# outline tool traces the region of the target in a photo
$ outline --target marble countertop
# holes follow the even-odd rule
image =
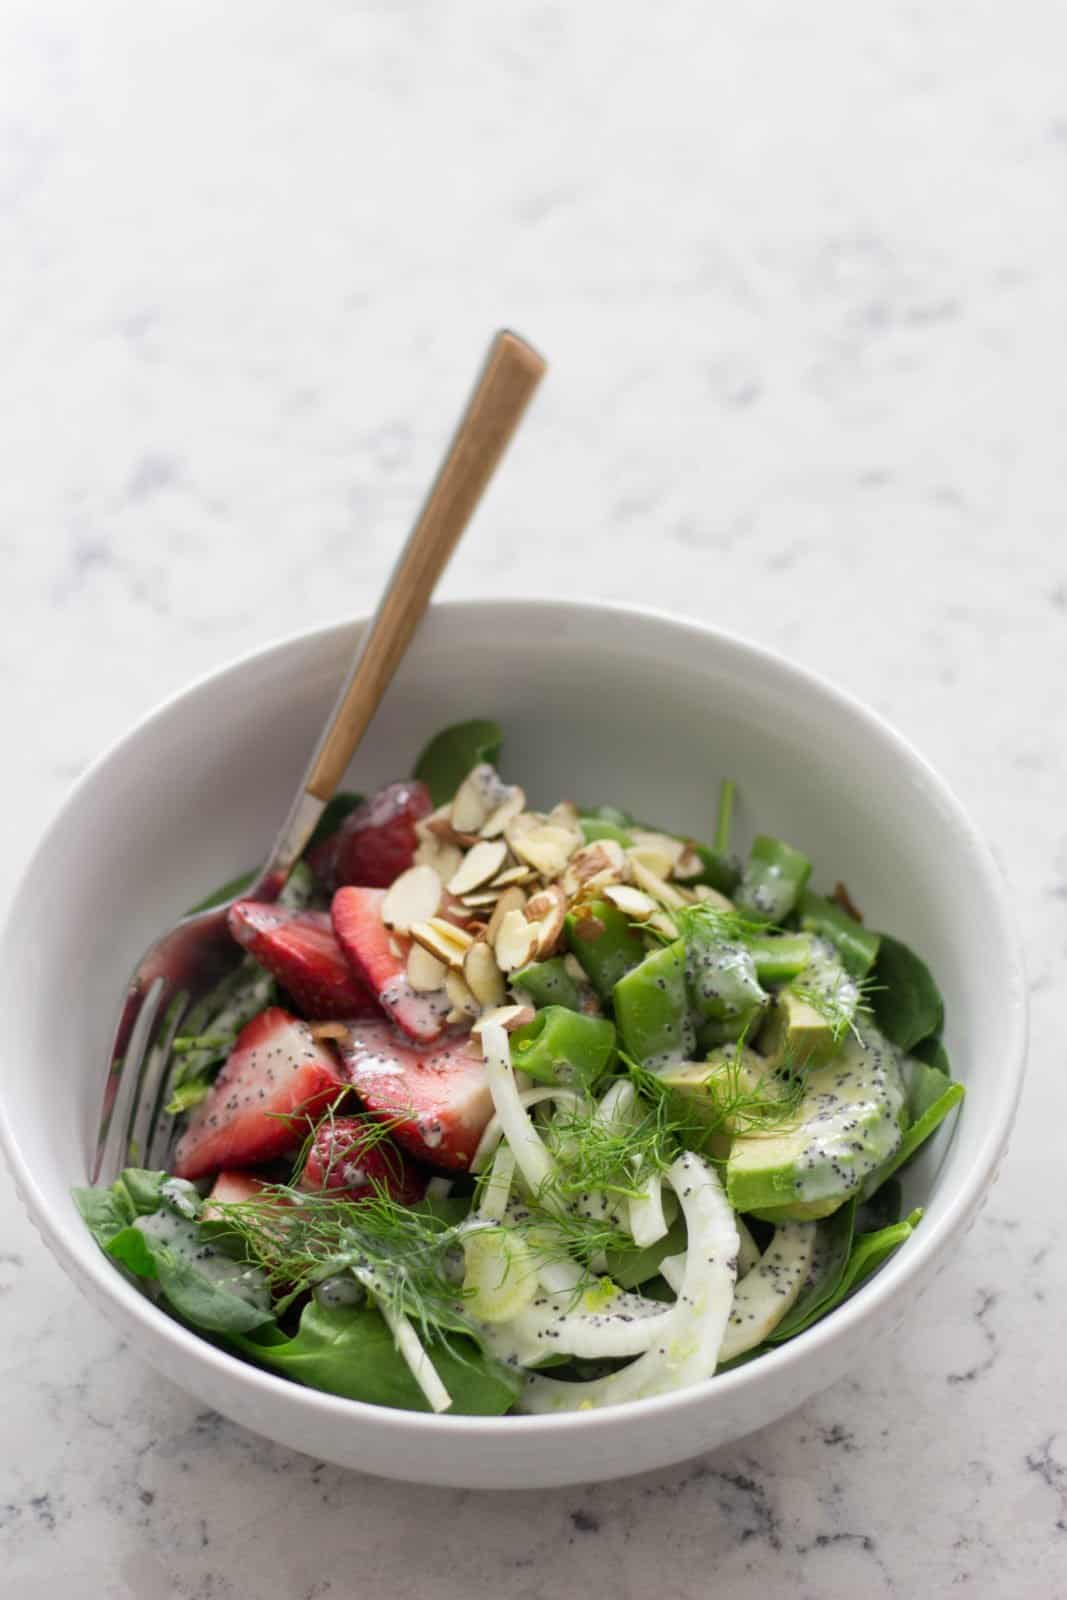
[[[4,1446],[0,1463],[0,1590],[20,1600],[339,1600],[350,1595],[703,1597],[1067,1596],[1067,1278],[1063,1205],[1067,722],[1067,412],[1065,23],[1054,0],[1005,7],[825,4],[816,8],[461,3],[77,5],[71,0],[10,0],[0,15],[0,386],[0,554],[5,746],[19,751],[0,886],[79,770],[161,696],[268,637],[367,607],[417,503],[492,326],[512,323],[547,351],[553,370],[522,439],[446,579],[447,594],[548,590],[645,601],[727,623],[827,674],[880,709],[936,761],[990,836],[1016,893],[1033,990],[1033,1056],[1017,1133],[992,1203],[886,1358],[762,1433],[676,1470],[615,1485],[506,1496],[399,1488],[288,1453],[220,1419],[141,1366],[41,1251],[4,1178],[0,1233]]]

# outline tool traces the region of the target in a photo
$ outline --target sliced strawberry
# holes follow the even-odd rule
[[[425,1195],[427,1179],[368,1118],[350,1117],[325,1118],[316,1131],[300,1181],[301,1189],[355,1201],[364,1200],[381,1191],[401,1205],[413,1205]]]
[[[416,1047],[385,1022],[357,1021],[349,1029],[349,1040],[339,1045],[347,1077],[369,1111],[390,1121],[392,1137],[415,1157],[433,1166],[456,1170],[468,1168],[493,1109],[483,1061],[471,1051],[469,1036],[458,1036],[431,1049]]]
[[[444,991],[425,993],[414,990],[406,977],[406,960],[382,920],[381,909],[385,894],[382,889],[343,887],[334,896],[331,909],[334,930],[345,957],[363,978],[379,1004],[410,1038],[424,1042],[434,1041],[443,1032],[450,1003]]]
[[[263,1179],[257,1178],[248,1173],[236,1170],[223,1170],[218,1173],[208,1197],[208,1206],[212,1201],[223,1205],[243,1202],[259,1194],[268,1186]]]
[[[325,912],[287,909],[276,905],[252,901],[238,901],[229,910],[227,920],[231,934],[255,959],[278,979],[295,1005],[307,1017],[326,1019],[346,1018],[376,1013],[377,1007],[373,996],[350,966],[333,931],[330,915]]]
[[[415,780],[387,785],[351,812],[337,832],[329,836],[309,854],[309,861],[320,880],[331,890],[347,885],[387,888],[400,873],[411,866],[417,844],[415,823],[432,811],[431,797],[425,785]]]
[[[195,1178],[224,1168],[256,1165],[297,1148],[307,1135],[307,1117],[314,1117],[339,1095],[343,1082],[333,1050],[315,1040],[306,1024],[278,1007],[270,1007],[247,1023],[207,1096],[194,1111],[176,1148],[174,1170],[178,1177]]]

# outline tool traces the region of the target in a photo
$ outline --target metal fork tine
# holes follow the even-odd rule
[[[135,1101],[130,1114],[127,1142],[130,1159],[141,1165],[152,1166],[151,1149],[156,1126],[170,1074],[172,1044],[182,1017],[188,1008],[189,1000],[188,990],[168,995],[165,1006],[161,1000],[156,1012],[156,1023],[146,1049]]]
[[[144,1059],[153,1023],[161,1002],[165,984],[160,975],[141,993],[139,1006],[133,1010],[139,994],[132,989],[124,1003],[120,1032],[126,1035],[126,1050],[113,1056],[108,1091],[109,1103],[100,1128],[92,1171],[92,1182],[99,1183],[102,1177],[112,1182],[126,1162],[129,1129],[136,1104],[136,1097],[144,1067]]]

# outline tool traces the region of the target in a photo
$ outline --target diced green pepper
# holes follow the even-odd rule
[[[754,921],[779,924],[792,911],[810,876],[811,862],[807,857],[783,841],[767,835],[758,835],[753,842],[748,863],[734,898],[737,907]]]
[[[800,900],[801,927],[824,938],[834,944],[846,969],[856,978],[863,978],[871,971],[878,953],[880,938],[878,934],[866,929],[835,902],[806,890]]]
[[[685,940],[679,939],[654,951],[616,983],[613,997],[620,1042],[627,1054],[641,1065],[659,1066],[691,1057],[695,1044],[695,1036],[688,1009]]]
[[[805,933],[789,933],[780,935],[766,934],[753,936],[746,943],[752,956],[760,983],[782,983],[798,976],[810,963],[812,951],[811,937]]]
[[[533,1021],[515,1030],[509,1039],[513,1067],[540,1081],[579,1087],[590,1091],[611,1066],[615,1052],[615,1027],[607,1019],[588,1016],[554,1004],[539,1011]]]
[[[643,960],[645,950],[643,942],[624,913],[607,901],[595,900],[568,914],[566,920],[566,935],[569,947],[587,974],[599,998],[610,1002],[615,985],[625,974]]]
[[[512,974],[509,980],[511,987],[521,990],[535,1008],[557,1005],[576,1012],[582,1010],[582,993],[578,983],[567,970],[564,957],[557,957],[544,961],[534,963]]]

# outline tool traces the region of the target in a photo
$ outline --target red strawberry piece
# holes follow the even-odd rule
[[[471,1049],[469,1036],[462,1035],[429,1049],[413,1045],[386,1022],[358,1021],[349,1030],[349,1042],[339,1045],[346,1075],[368,1110],[378,1117],[389,1119],[391,1136],[417,1159],[434,1166],[458,1171],[468,1168],[493,1109],[483,1061]]]
[[[400,1205],[413,1205],[424,1197],[427,1180],[390,1139],[381,1135],[381,1130],[365,1117],[327,1117],[316,1130],[300,1181],[301,1189],[354,1201],[365,1200],[381,1190]]]
[[[279,980],[296,1007],[308,1017],[327,1019],[348,1018],[377,1012],[373,996],[349,964],[334,933],[329,913],[291,909],[254,901],[238,901],[228,910],[228,926],[235,940]]]
[[[384,889],[343,887],[334,895],[331,911],[335,933],[346,958],[362,977],[380,1005],[412,1039],[430,1043],[443,1032],[450,1003],[444,990],[428,993],[413,990],[406,976],[406,957],[382,920],[381,909],[385,896]]]
[[[391,783],[365,801],[347,816],[339,829],[310,852],[308,860],[319,879],[331,890],[347,884],[387,888],[398,875],[412,865],[417,843],[415,823],[431,812],[432,802],[428,789],[419,780]]]
[[[306,1024],[278,1007],[270,1007],[251,1020],[239,1034],[232,1051],[207,1096],[192,1113],[175,1152],[174,1173],[181,1178],[194,1179],[221,1169],[256,1165],[298,1148],[307,1134],[307,1118],[314,1118],[339,1096],[344,1081],[331,1048],[315,1040]]]
[[[256,1196],[268,1187],[265,1181],[240,1170],[223,1170],[218,1173],[208,1197],[208,1204],[213,1201],[223,1205],[243,1202]]]

